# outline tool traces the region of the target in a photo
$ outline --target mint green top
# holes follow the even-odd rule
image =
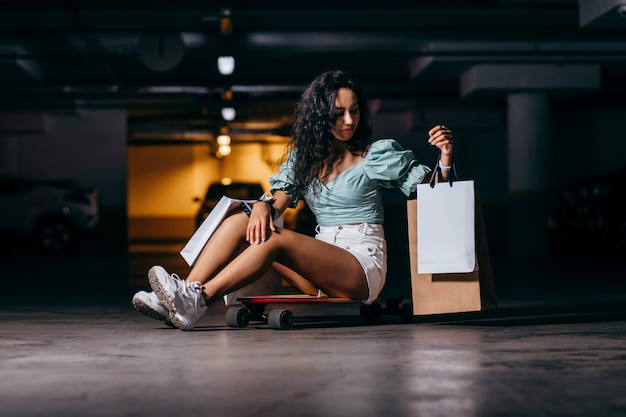
[[[278,173],[269,178],[272,193],[280,189],[291,198],[291,207],[295,207],[299,200],[304,198],[321,226],[333,226],[351,223],[365,223],[382,224],[384,219],[382,196],[382,188],[398,188],[408,196],[432,169],[417,162],[412,151],[403,149],[399,143],[392,139],[381,139],[372,143],[365,156],[364,160],[343,171],[327,184],[318,181],[318,187],[310,187],[306,190],[298,190],[290,180],[293,167],[291,161],[292,153],[298,150],[291,150],[288,160],[281,165]],[[317,188],[316,192],[311,188]]]

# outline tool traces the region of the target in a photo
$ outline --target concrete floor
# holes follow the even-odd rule
[[[292,309],[296,319],[293,330],[274,331],[261,324],[242,329],[228,328],[224,322],[225,306],[214,305],[193,332],[181,332],[134,312],[129,300],[135,290],[148,287],[144,272],[156,261],[185,274],[175,254],[151,254],[81,253],[67,258],[35,257],[31,254],[9,253],[0,258],[5,274],[0,299],[0,416],[273,416],[595,416],[626,416],[626,265],[583,258],[494,259],[494,270],[500,307],[486,312],[420,318],[416,323],[406,324],[396,317],[386,317],[375,325],[364,324],[358,316],[358,305],[297,306]]]

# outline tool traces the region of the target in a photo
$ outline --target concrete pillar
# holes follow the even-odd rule
[[[508,250],[510,254],[520,256],[547,254],[546,219],[546,165],[548,161],[549,137],[549,107],[548,98],[545,93],[528,93],[510,93],[507,98],[508,108],[508,185],[509,193],[508,222]]]

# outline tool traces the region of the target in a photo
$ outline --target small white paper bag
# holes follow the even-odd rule
[[[417,269],[418,273],[463,273],[472,272],[476,265],[475,238],[475,192],[473,180],[456,181],[436,183],[432,188],[430,184],[420,184],[417,188],[418,207],[417,218],[418,230],[417,234],[418,252],[418,262]]]

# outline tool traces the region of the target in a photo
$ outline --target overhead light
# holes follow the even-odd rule
[[[226,88],[228,89],[221,90],[220,95],[222,101],[231,101],[233,98],[233,92],[230,88]]]
[[[230,145],[222,145],[218,147],[217,154],[218,157],[221,157],[230,155],[231,151],[231,149]]]
[[[231,141],[231,137],[229,135],[225,134],[222,134],[217,136],[217,143],[219,146],[223,146],[230,145]]]
[[[232,107],[225,107],[221,109],[221,114],[224,120],[229,121],[231,121],[235,119],[236,113],[235,109]]]
[[[233,56],[220,56],[217,61],[218,69],[221,75],[229,75],[233,73],[235,65],[235,60]]]
[[[233,27],[231,19],[231,13],[230,9],[220,9],[220,31],[222,35],[232,35],[233,31]]]

